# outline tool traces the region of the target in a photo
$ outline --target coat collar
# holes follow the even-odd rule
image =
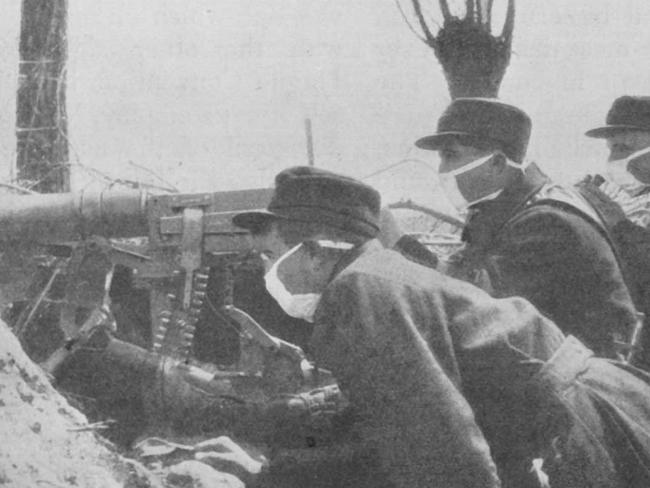
[[[463,241],[473,246],[479,246],[487,244],[492,241],[501,228],[546,184],[551,180],[542,172],[536,164],[531,163],[513,184],[504,189],[502,193],[494,199],[478,203],[469,208],[466,224],[462,236]]]
[[[357,246],[344,254],[334,267],[332,272],[328,280],[328,284],[332,282],[340,273],[363,254],[376,252],[385,249],[378,239],[372,239],[364,243],[364,244]],[[325,313],[326,307],[323,307],[322,300],[317,307],[314,316],[314,322],[317,323],[321,322]]]
[[[363,254],[385,249],[378,239],[371,239],[352,249],[344,254],[334,267],[327,283],[329,283],[354,261]]]

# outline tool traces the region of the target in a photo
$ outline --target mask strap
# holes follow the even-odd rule
[[[626,163],[627,165],[633,159],[640,156],[650,153],[650,146],[645,148],[644,148],[635,152],[623,159]]]
[[[457,176],[463,174],[476,168],[480,166],[495,156],[495,155],[500,154],[504,156],[507,165],[514,168],[524,172],[526,168],[530,163],[530,161],[525,161],[520,164],[515,162],[511,160],[501,152],[497,151],[490,154],[484,157],[479,158],[475,160],[468,164],[447,172],[439,173],[444,175]]]
[[[290,249],[277,259],[272,265],[267,274],[272,273],[270,272],[274,270],[275,273],[277,273],[277,270],[282,262],[295,252],[297,249],[301,247],[303,243],[300,243]],[[268,260],[268,257],[264,258]]]
[[[525,160],[520,163],[515,163],[517,162],[512,161],[506,157],[506,164],[509,166],[519,170],[523,173],[532,162],[531,160]]]
[[[468,207],[484,201],[492,200],[499,196],[503,191],[503,189],[500,189],[490,194],[468,203]]]
[[[314,242],[323,248],[343,250],[349,250],[353,248],[354,244],[342,241],[322,240],[315,240]]]
[[[476,168],[480,166],[486,162],[493,157],[496,153],[492,153],[488,155],[477,159],[468,164],[452,170],[450,171],[439,173],[444,175],[457,176],[463,174]]]

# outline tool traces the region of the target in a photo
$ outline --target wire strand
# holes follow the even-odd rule
[[[414,162],[426,165],[429,168],[435,171],[435,168],[432,167],[431,164],[424,160],[416,158],[412,158],[408,157],[410,158],[405,158],[395,163],[393,163],[361,178],[361,180],[365,180],[372,177],[385,172],[396,167],[409,162]]]

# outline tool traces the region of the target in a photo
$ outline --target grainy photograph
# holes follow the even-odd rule
[[[643,0],[104,0],[2,0],[0,31],[0,431],[0,486],[72,488],[646,488],[650,486],[650,167],[650,2]]]

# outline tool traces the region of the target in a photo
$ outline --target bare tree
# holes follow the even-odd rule
[[[434,32],[438,26],[426,13],[424,9],[433,7],[420,0],[411,0],[413,11],[418,27],[412,25],[398,0],[396,0],[403,16],[411,28],[422,41],[432,48],[443,68],[452,98],[472,96],[489,97],[496,97],[510,59],[515,13],[515,0],[508,0],[505,20],[500,34],[492,35],[492,17],[494,0],[458,0],[464,2],[464,16],[453,15],[448,0],[430,1],[437,4],[443,19],[443,25]]]

